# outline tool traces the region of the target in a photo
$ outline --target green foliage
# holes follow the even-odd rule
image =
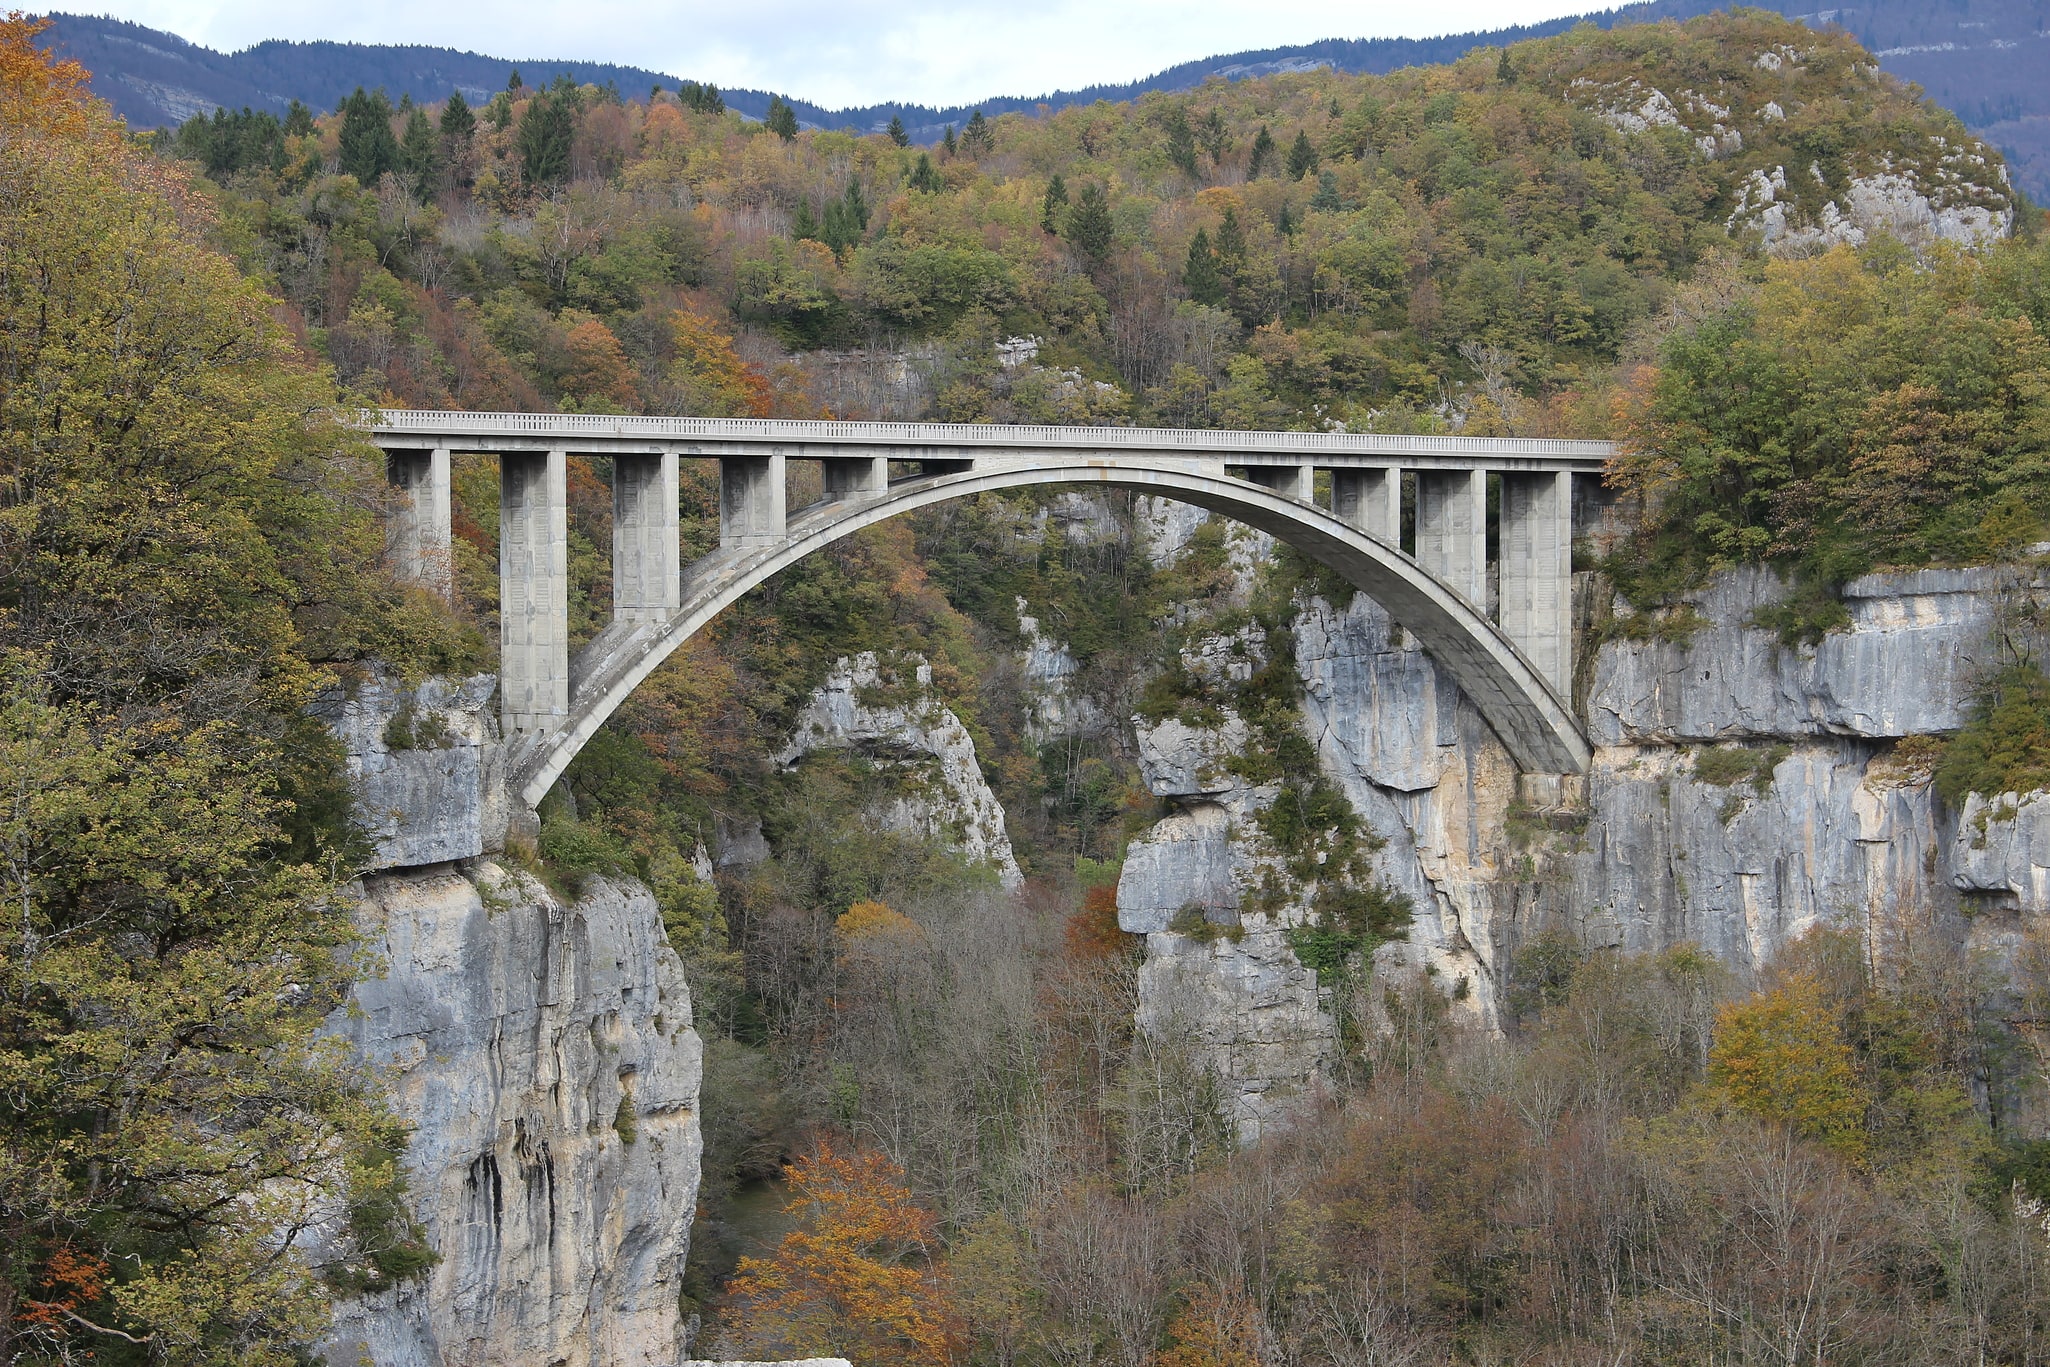
[[[2033,665],[2017,664],[2000,671],[1980,692],[1967,723],[1946,745],[1934,771],[1937,791],[1955,808],[1971,793],[1992,797],[2050,788],[2050,679]]]
[[[1290,180],[1299,181],[1318,168],[1320,157],[1308,139],[1306,131],[1299,131],[1287,155],[1285,169]]]
[[[1316,972],[1320,986],[1334,986],[1356,961],[1371,961],[1374,950],[1384,943],[1403,938],[1415,915],[1411,899],[1377,883],[1361,887],[1323,885],[1311,904],[1309,920],[1286,931],[1286,939],[1299,962]]]
[[[1069,210],[1062,228],[1063,235],[1085,259],[1095,263],[1101,263],[1110,253],[1115,230],[1110,211],[1108,195],[1100,183],[1092,181],[1084,185],[1078,199]]]
[[[900,148],[908,147],[910,140],[908,133],[900,115],[893,114],[886,131],[886,135],[894,145]]]
[[[604,876],[632,876],[634,869],[633,858],[625,843],[599,823],[580,819],[564,802],[552,797],[542,804],[540,833],[534,849],[548,871],[560,879],[573,894],[581,896],[592,878]]]
[[[530,186],[545,188],[563,181],[570,173],[575,121],[579,103],[576,88],[559,79],[555,86],[532,97],[519,118],[517,141],[524,180]]]
[[[390,126],[393,111],[382,90],[367,94],[359,87],[342,103],[338,150],[339,168],[366,187],[374,186],[384,173],[398,169],[401,163],[400,148]]]
[[[178,155],[200,163],[209,174],[221,179],[252,170],[280,171],[284,168],[286,128],[273,114],[255,112],[247,108],[233,113],[219,107],[210,115],[196,115],[179,127],[172,145]]]
[[[779,97],[773,94],[764,121],[765,128],[785,142],[792,140],[798,132],[797,119],[793,108]]]
[[[689,80],[684,80],[677,91],[679,100],[684,107],[701,114],[717,115],[725,113],[726,106],[722,96],[716,85]]]

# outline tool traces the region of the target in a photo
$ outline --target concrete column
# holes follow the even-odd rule
[[[501,507],[500,684],[503,721],[508,734],[556,731],[564,722],[569,706],[566,451],[508,454],[501,456]]]
[[[449,448],[441,447],[430,450],[386,452],[388,479],[400,497],[387,525],[387,546],[391,565],[399,578],[420,584],[447,599],[453,587]]]
[[[1246,467],[1249,482],[1304,501],[1314,501],[1314,466],[1262,465]]]
[[[614,458],[613,576],[614,580],[614,620],[634,622],[665,622],[680,606],[680,572],[678,458],[673,452],[659,455],[623,455]]]
[[[1336,468],[1331,471],[1334,514],[1343,521],[1392,546],[1400,546],[1401,472],[1398,467],[1377,468]]]
[[[1572,475],[1566,471],[1529,474],[1504,474],[1502,487],[1500,561],[1500,624],[1504,633],[1563,697],[1571,687],[1571,589]]]
[[[825,499],[835,501],[850,501],[880,497],[887,493],[889,477],[887,456],[828,457],[822,461],[823,489]]]
[[[1416,559],[1422,567],[1449,585],[1472,605],[1484,611],[1486,606],[1486,472],[1481,469],[1445,471],[1418,471]]]
[[[721,548],[759,547],[772,545],[784,538],[786,521],[785,457],[781,454],[721,457]]]

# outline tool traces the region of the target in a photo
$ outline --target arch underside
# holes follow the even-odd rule
[[[612,623],[572,663],[570,712],[563,728],[534,739],[512,762],[513,787],[533,807],[598,728],[666,657],[747,592],[790,565],[863,528],[942,501],[1006,489],[1055,484],[1112,486],[1186,502],[1262,530],[1325,565],[1381,604],[1454,678],[1525,772],[1556,774],[1584,772],[1592,750],[1568,708],[1540,674],[1483,614],[1405,555],[1314,505],[1231,477],[1194,470],[1189,462],[1086,459],[1056,466],[1041,458],[1011,466],[978,460],[976,470],[896,482],[884,497],[817,504],[791,517],[784,538],[770,546],[722,548],[686,568],[681,608],[663,623]]]

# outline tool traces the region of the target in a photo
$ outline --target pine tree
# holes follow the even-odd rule
[[[1215,241],[1220,267],[1227,275],[1234,274],[1243,265],[1247,252],[1247,240],[1234,208],[1227,207],[1219,226]]]
[[[398,167],[401,160],[399,145],[390,128],[392,109],[382,91],[367,94],[360,85],[343,103],[341,111],[343,117],[339,137],[339,168],[366,187],[374,186],[383,174]]]
[[[1291,180],[1300,180],[1307,174],[1317,169],[1319,158],[1305,131],[1300,130],[1286,158],[1286,171]]]
[[[1063,177],[1057,171],[1051,179],[1043,198],[1040,224],[1043,231],[1052,234],[1058,232],[1061,212],[1067,206],[1069,198]]]
[[[1276,153],[1275,143],[1267,126],[1262,124],[1252,146],[1247,173],[1248,180],[1257,179],[1264,171],[1272,168]]]
[[[290,102],[283,126],[285,135],[302,137],[312,133],[316,127],[311,109],[296,98]]]
[[[972,157],[979,157],[994,150],[994,133],[982,111],[976,110],[969,120],[961,140],[962,149]]]
[[[516,94],[525,87],[520,73],[516,67],[511,71],[506,88],[507,91]]]
[[[1084,187],[1078,201],[1069,212],[1065,226],[1065,237],[1076,250],[1093,263],[1099,263],[1107,257],[1113,242],[1114,230],[1106,192],[1101,185],[1093,182]]]
[[[1197,139],[1214,165],[1220,163],[1233,144],[1229,128],[1219,110],[1213,107],[1196,127]]]
[[[1294,236],[1297,226],[1288,203],[1284,201],[1281,206],[1276,221],[1277,231],[1284,236]]]
[[[785,142],[792,141],[798,132],[798,124],[794,109],[779,96],[772,95],[764,122],[768,130],[774,133]]]
[[[957,145],[955,131],[953,125],[948,125],[945,129],[941,145],[945,153],[950,157],[957,153]]]
[[[448,151],[453,152],[466,146],[475,129],[476,121],[474,113],[460,90],[454,90],[443,108],[440,120],[439,131]]]
[[[887,128],[886,133],[892,143],[900,148],[909,146],[910,138],[900,115],[893,115]]]
[[[921,153],[908,182],[911,189],[926,193],[935,193],[943,188],[943,183],[928,154]]]
[[[1192,301],[1212,307],[1221,307],[1225,301],[1225,289],[1207,230],[1199,228],[1191,241],[1182,279],[1184,287]]]
[[[792,215],[791,232],[792,238],[796,240],[816,239],[819,235],[819,223],[808,199],[800,198]]]
[[[1317,191],[1311,199],[1310,206],[1311,210],[1336,212],[1343,209],[1343,202],[1339,194],[1336,175],[1328,170],[1319,174]]]
[[[1515,69],[1510,59],[1508,50],[1505,46],[1499,56],[1496,74],[1497,81],[1504,85],[1514,85],[1516,78]]]
[[[569,176],[574,124],[574,91],[550,91],[534,96],[519,121],[517,140],[525,180],[531,187],[559,184]]]
[[[422,201],[429,199],[442,164],[441,148],[437,133],[422,107],[415,105],[410,112],[400,150],[400,161],[404,170],[415,179],[414,192]]]
[[[1166,150],[1169,161],[1192,180],[1198,176],[1195,136],[1184,109],[1174,105],[1163,115],[1162,124],[1166,137]]]

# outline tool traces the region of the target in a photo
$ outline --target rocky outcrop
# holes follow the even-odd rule
[[[946,840],[968,858],[994,867],[1005,887],[1017,887],[1023,880],[1006,828],[1004,811],[981,773],[972,739],[958,717],[933,694],[930,664],[912,657],[885,665],[873,651],[842,659],[799,713],[791,740],[775,760],[786,768],[821,750],[855,750],[899,779],[898,791],[870,815],[882,828]]]
[[[438,1262],[420,1278],[340,1305],[324,1352],[331,1363],[368,1361],[380,1367],[529,1367],[671,1367],[685,1350],[679,1288],[700,1171],[701,1143],[696,1110],[700,1061],[689,992],[651,896],[639,885],[600,879],[574,900],[558,897],[524,874],[484,860],[465,871],[449,866],[368,880],[358,922],[378,963],[329,1028],[389,1079],[394,1107],[414,1127],[405,1157],[412,1204]]]
[[[342,741],[357,818],[374,846],[368,871],[414,867],[467,858],[501,848],[508,821],[503,755],[496,712],[496,675],[486,674],[460,680],[431,678],[411,687],[389,672],[377,671],[351,687],[335,689],[318,700],[312,709]]]

